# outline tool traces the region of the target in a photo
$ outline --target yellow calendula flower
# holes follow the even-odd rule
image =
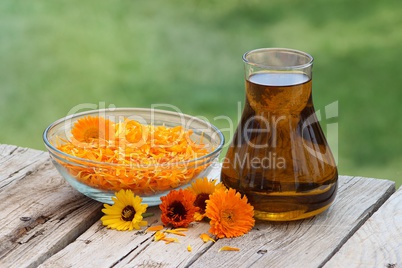
[[[113,205],[104,204],[102,211],[105,215],[101,219],[103,225],[107,226],[107,228],[115,229],[121,231],[127,230],[140,229],[140,226],[146,226],[147,222],[143,220],[142,214],[147,210],[147,204],[141,204],[142,200],[139,196],[135,196],[131,190],[119,190],[112,199],[114,203]]]
[[[215,192],[216,191],[220,190],[224,190],[227,188],[221,183],[216,184],[216,180],[209,180],[209,179],[205,177],[206,178],[200,178],[194,181],[188,189],[193,192],[196,196],[196,198],[194,202],[194,205],[200,209],[195,213],[194,218],[196,221],[200,221],[205,217],[206,201],[207,200],[209,200],[209,196]]]

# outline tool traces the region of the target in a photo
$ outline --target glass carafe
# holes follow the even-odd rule
[[[315,113],[312,98],[312,72],[313,58],[308,54],[297,50],[285,49],[267,48],[254,50],[244,54],[243,58],[245,69],[245,101],[243,113],[222,165],[221,179],[224,184],[237,190],[248,197],[250,203],[254,206],[255,218],[262,220],[283,221],[302,219],[316,215],[327,209],[336,197],[338,174],[336,164]]]

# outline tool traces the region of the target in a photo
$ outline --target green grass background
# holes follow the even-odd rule
[[[153,0],[149,1],[121,0],[108,1],[44,0],[27,1],[17,0],[1,0],[0,8],[0,142],[44,150],[41,134],[47,125],[78,107],[149,107],[153,104],[170,104],[189,114],[203,116],[222,129],[229,140],[231,126],[221,116],[227,116],[237,124],[239,102],[243,103],[244,93],[242,54],[251,49],[263,47],[286,47],[306,51],[315,57],[314,69],[313,94],[316,109],[324,112],[327,105],[338,102],[338,116],[327,120],[323,112],[321,122],[336,156],[341,174],[366,176],[394,180],[401,185],[402,111],[402,1],[398,0],[331,0],[269,0],[226,1],[214,0]],[[337,132],[329,125],[338,127]]]

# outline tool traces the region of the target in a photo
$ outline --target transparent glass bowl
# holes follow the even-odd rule
[[[166,195],[170,190],[188,187],[194,179],[206,176],[214,164],[216,164],[224,143],[224,137],[220,130],[208,122],[192,116],[174,112],[154,109],[136,108],[115,108],[89,111],[75,114],[59,119],[47,127],[43,134],[43,140],[53,163],[62,176],[77,190],[83,194],[102,203],[112,204],[112,198],[119,189],[130,189],[142,198],[144,203],[153,206],[160,204],[160,197]],[[207,153],[200,157],[180,162],[156,163],[149,161],[145,163],[135,162],[122,164],[96,161],[71,155],[60,150],[59,146],[72,141],[72,128],[77,121],[88,116],[96,117],[100,116],[116,123],[121,122],[125,119],[135,120],[143,125],[147,125],[171,127],[181,126],[186,130],[191,130],[192,134],[186,137],[193,146],[202,143]],[[179,180],[172,185],[164,181],[173,171],[176,177],[185,178]],[[138,191],[138,185],[150,180],[158,182]],[[108,179],[113,181],[113,187],[107,188]],[[113,179],[119,182],[117,187]]]

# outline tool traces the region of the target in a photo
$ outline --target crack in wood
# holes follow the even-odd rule
[[[21,241],[20,241],[17,243],[21,245],[27,243],[39,236],[43,235],[45,231],[43,228],[37,231],[32,235],[27,237]]]
[[[36,157],[36,160],[20,167],[20,168],[11,173],[6,177],[2,179],[1,180],[0,189],[2,189],[9,186],[10,185],[27,178],[28,177],[36,173],[41,170],[43,166],[47,167],[50,163],[49,159],[44,160],[39,157]],[[25,169],[29,169],[17,179],[14,178],[15,176],[20,174],[22,170],[27,170]]]
[[[110,266],[111,268],[114,267],[136,250],[142,245],[144,245],[144,246],[136,255],[131,258],[129,262],[130,262],[136,258],[142,252],[148,247],[151,245],[153,238],[153,236],[150,236],[150,237],[146,239],[141,242],[118,260]],[[145,266],[142,264],[136,267],[161,267],[165,265],[163,263],[155,262],[152,265],[147,263],[146,264]],[[159,265],[160,266],[153,266],[155,263]]]
[[[60,222],[64,220],[70,215],[76,211],[84,207],[90,202],[92,202],[92,200],[88,199],[88,201],[89,202],[82,202],[81,200],[72,200],[71,202],[67,202],[64,207],[67,209],[64,211],[56,211],[61,214],[54,220],[58,220]]]
[[[390,185],[389,185],[388,189],[385,191],[381,198],[380,198],[372,205],[364,210],[360,215],[360,220],[350,231],[339,243],[329,255],[323,261],[318,267],[324,267],[326,263],[328,263],[331,259],[346,243],[360,228],[381,206],[383,204],[388,200],[395,191],[395,183]]]
[[[165,264],[161,262],[157,262],[150,260],[144,260],[142,264],[137,265],[134,267],[143,268],[143,267],[150,268],[158,268],[163,267],[167,264]]]
[[[388,268],[397,268],[397,263],[389,263],[385,266]]]
[[[30,224],[24,227],[17,229],[12,237],[11,242],[15,243],[17,240],[19,244],[27,243],[30,240],[38,235],[40,234],[38,233],[39,234],[34,234],[28,238],[23,239],[24,236],[31,230],[35,228],[39,225],[45,224],[48,220],[52,219],[50,217],[41,215],[34,220],[31,221]],[[43,230],[42,232],[41,234],[43,234]]]

